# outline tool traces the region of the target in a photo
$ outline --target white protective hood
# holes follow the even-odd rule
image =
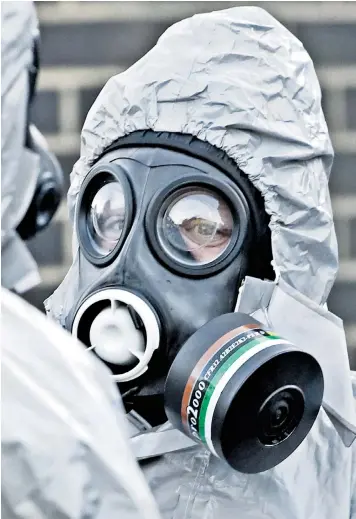
[[[40,166],[39,157],[29,149],[25,147],[25,133],[26,129],[29,88],[29,70],[33,61],[33,52],[34,40],[38,35],[38,23],[34,5],[32,1],[23,1],[13,2],[7,1],[1,3],[1,235],[2,261],[1,284],[7,288],[14,289],[20,293],[27,291],[40,282],[40,278],[36,263],[28,249],[17,233],[16,228],[25,215],[34,194]]]
[[[317,303],[325,303],[334,282],[338,270],[337,247],[328,187],[333,151],[321,106],[321,92],[312,61],[300,41],[263,9],[252,7],[239,7],[207,14],[197,15],[173,25],[163,34],[154,48],[127,71],[111,78],[100,93],[88,114],[82,131],[81,156],[73,170],[68,198],[69,206],[73,210],[80,186],[94,160],[115,140],[136,130],[148,129],[191,134],[224,150],[263,194],[267,213],[271,216],[273,257],[275,269],[287,283]]]
[[[165,519],[236,519],[356,519],[355,444],[348,448],[356,432],[355,409],[342,321],[328,313],[324,306],[337,274],[338,254],[328,184],[334,154],[321,106],[321,92],[312,61],[301,43],[285,28],[263,9],[247,6],[195,16],[175,24],[163,34],[154,48],[125,72],[111,78],[104,87],[89,112],[82,131],[81,155],[72,172],[68,201],[72,220],[81,184],[95,161],[114,141],[137,130],[150,130],[190,134],[223,150],[229,155],[263,195],[267,212],[271,217],[273,263],[276,273],[276,284],[247,278],[236,308],[261,318],[267,313],[275,330],[283,329],[283,336],[301,347],[304,342],[321,362],[325,378],[325,400],[313,429],[301,446],[283,463],[263,474],[247,475],[235,473],[199,446],[192,446],[166,424],[161,430],[136,435],[132,442],[139,459],[164,454],[142,466]],[[63,324],[68,309],[74,304],[80,276],[80,254],[74,249],[75,258],[66,279],[46,304],[47,312]],[[284,311],[290,318],[283,320]]]

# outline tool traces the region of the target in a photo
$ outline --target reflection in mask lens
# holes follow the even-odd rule
[[[188,191],[177,193],[176,197],[170,204],[164,213],[160,226],[159,232],[161,244],[167,252],[177,260],[186,264],[206,264],[216,259],[225,251],[231,240],[233,225],[233,219],[231,211],[224,199],[216,193],[207,189],[193,188]]]
[[[110,182],[101,188],[94,197],[91,205],[88,222],[90,234],[96,249],[102,255],[107,255],[113,250],[121,236],[125,219],[125,199],[122,187],[119,182]]]

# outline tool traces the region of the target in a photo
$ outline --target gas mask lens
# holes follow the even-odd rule
[[[114,164],[96,164],[88,174],[81,188],[78,199],[76,217],[76,230],[82,253],[92,264],[102,267],[111,263],[118,253],[131,225],[133,213],[133,204],[131,188],[125,172],[122,168]]]
[[[233,261],[239,253],[245,241],[249,224],[249,208],[243,193],[227,179],[223,181],[208,176],[195,174],[174,181],[152,199],[148,207],[145,220],[147,234],[153,249],[161,261],[180,274],[197,277],[217,272]]]
[[[125,220],[125,196],[120,182],[110,182],[99,189],[92,201],[88,217],[88,225],[90,234],[94,247],[100,255],[107,255],[112,251],[118,242],[122,234]]]
[[[230,244],[234,226],[232,211],[224,197],[210,189],[192,186],[178,191],[172,196],[162,212],[158,222],[158,237],[161,245],[165,252],[176,260],[187,265],[204,265],[217,259],[226,249]]]

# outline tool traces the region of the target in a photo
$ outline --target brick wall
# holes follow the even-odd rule
[[[37,2],[42,34],[42,67],[39,80],[39,91],[34,112],[38,126],[45,134],[53,151],[58,155],[68,179],[73,164],[79,155],[79,134],[87,112],[108,77],[128,67],[152,47],[162,32],[175,21],[195,13],[245,4],[241,2],[67,2]],[[290,29],[302,42],[314,60],[323,91],[323,103],[336,154],[331,183],[331,189],[340,253],[340,269],[338,279],[329,300],[330,309],[344,318],[353,365],[356,369],[356,127],[356,2],[264,2],[260,4]],[[30,246],[41,267],[43,286],[28,293],[28,299],[41,308],[43,299],[61,282],[71,262],[71,231],[67,222],[66,208],[64,204],[56,219],[55,226],[32,240]]]

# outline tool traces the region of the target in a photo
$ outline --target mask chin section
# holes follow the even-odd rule
[[[314,423],[322,403],[324,387],[322,371],[317,361],[310,355],[279,336],[251,317],[240,313],[222,315],[209,322],[192,335],[182,347],[173,362],[167,378],[165,389],[165,408],[168,418],[174,426],[206,447],[216,456],[222,459],[234,469],[243,473],[257,473],[266,471],[281,463],[293,453],[306,437]]]
[[[91,295],[85,300],[76,313],[72,327],[72,334],[97,355],[110,369],[116,382],[127,382],[137,378],[147,371],[148,365],[160,341],[160,326],[155,313],[149,304],[139,296],[126,290],[114,288],[107,288]]]

